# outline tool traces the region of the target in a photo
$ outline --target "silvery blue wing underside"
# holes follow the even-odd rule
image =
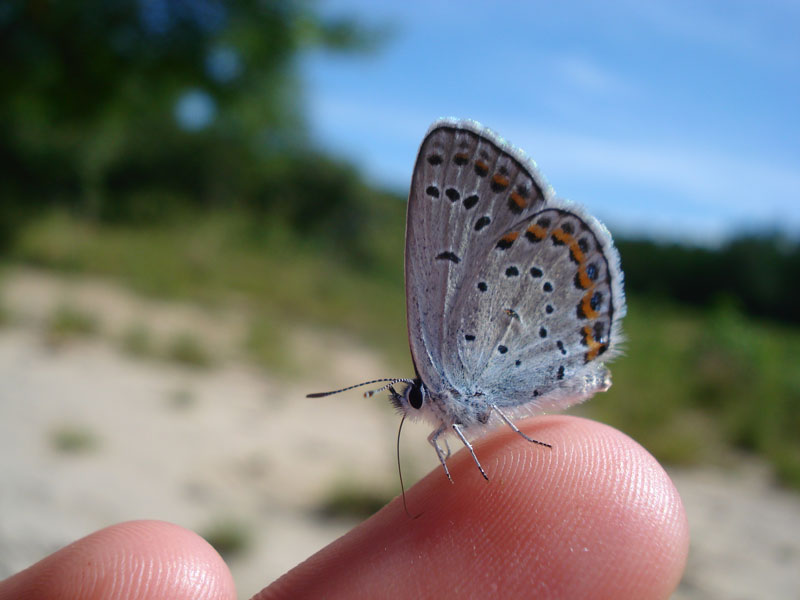
[[[410,346],[416,370],[432,397],[458,397],[464,402],[486,402],[520,413],[562,409],[608,386],[604,362],[614,355],[621,336],[619,323],[625,311],[619,258],[606,227],[579,207],[557,198],[526,154],[476,122],[445,119],[433,123],[421,146],[412,178],[406,225],[406,291]]]

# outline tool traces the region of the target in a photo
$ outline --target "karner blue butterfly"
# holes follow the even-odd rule
[[[467,448],[482,475],[488,478],[469,440],[495,424],[504,423],[528,441],[549,446],[522,433],[513,422],[517,417],[564,409],[610,387],[610,375],[605,363],[618,353],[625,306],[620,260],[607,228],[581,208],[557,197],[525,153],[478,123],[470,120],[440,119],[430,127],[420,147],[413,173],[407,210],[405,261],[407,317],[410,346],[416,378],[380,379],[357,385],[389,382],[367,396],[388,388],[393,405],[407,418],[428,420],[435,428],[428,437],[449,479],[447,434],[453,432]],[[354,386],[309,397],[319,397],[358,387]],[[399,382],[406,385],[400,392],[394,388]]]

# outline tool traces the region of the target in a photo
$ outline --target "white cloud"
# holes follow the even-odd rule
[[[563,55],[553,59],[552,64],[557,76],[575,91],[603,95],[616,95],[629,92],[633,87],[611,71],[600,66],[586,57],[575,55]]]

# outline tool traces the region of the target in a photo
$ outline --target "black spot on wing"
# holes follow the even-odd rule
[[[602,292],[596,291],[592,296],[590,300],[590,305],[593,310],[597,310],[598,306],[601,304],[603,297]]]
[[[586,273],[590,280],[596,281],[599,275],[599,270],[596,263],[590,263],[586,268]]]
[[[456,254],[451,251],[443,252],[436,256],[436,260],[448,260],[454,263],[458,264],[461,260]]]
[[[606,343],[607,341],[605,338],[605,324],[601,321],[595,321],[593,328],[594,338],[597,342],[602,343]]]
[[[500,239],[496,245],[497,249],[505,250],[509,248],[514,244],[514,240],[506,237]]]
[[[487,226],[491,223],[491,218],[487,216],[483,216],[477,220],[474,226],[475,231],[479,231]]]
[[[478,202],[480,198],[475,194],[471,194],[473,195],[468,196],[464,199],[463,204],[466,209],[470,209],[474,207]]]

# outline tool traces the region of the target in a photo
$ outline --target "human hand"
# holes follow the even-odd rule
[[[435,597],[486,598],[493,597],[667,599],[680,581],[688,550],[688,527],[681,500],[665,472],[644,449],[616,430],[598,423],[566,415],[523,420],[518,426],[530,436],[552,443],[552,450],[528,443],[508,428],[499,428],[475,443],[475,449],[491,480],[484,482],[467,452],[457,452],[448,463],[455,484],[450,484],[438,468],[407,492],[408,509],[419,518],[409,519],[398,497],[381,511],[277,580],[256,596],[257,600],[284,598]],[[117,600],[163,598],[203,600],[237,598],[231,574],[219,555],[196,533],[158,521],[135,521],[109,527],[71,544],[0,584],[0,600],[72,598]]]

